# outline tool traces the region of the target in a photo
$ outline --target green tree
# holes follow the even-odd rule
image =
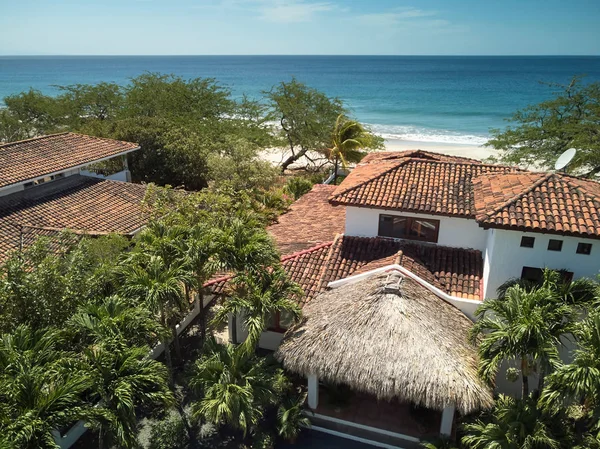
[[[568,85],[550,84],[550,87],[559,89],[554,98],[516,112],[510,120],[514,124],[503,130],[498,129],[492,130],[492,139],[486,144],[498,150],[501,162],[533,165],[540,167],[552,168],[559,155],[569,148],[578,148],[577,155],[569,165],[567,170],[591,176],[600,170],[600,135],[598,131],[600,123],[600,83],[596,82],[587,84],[582,83],[580,77],[574,77]]]
[[[70,318],[67,327],[81,337],[83,344],[126,344],[135,346],[144,345],[152,345],[163,330],[146,307],[140,304],[135,305],[127,299],[114,295],[102,299],[97,303],[88,304],[80,307],[79,311]]]
[[[306,401],[306,394],[301,395],[296,397],[292,396],[284,399],[278,408],[277,415],[277,431],[278,435],[294,444],[303,427],[307,428],[310,427],[310,421],[308,417],[304,415],[304,405]]]
[[[587,430],[591,430],[593,439],[600,439],[600,314],[594,310],[586,319],[579,323],[575,332],[577,346],[571,363],[561,365],[548,377],[546,385],[541,397],[540,402],[546,410],[555,413],[568,406],[579,417],[578,421]]]
[[[200,400],[192,404],[192,410],[195,417],[201,417],[217,425],[224,425],[235,431],[240,431],[245,436],[252,427],[257,425],[263,414],[262,406],[273,400],[273,394],[270,370],[264,357],[250,356],[239,347],[229,344],[224,346],[217,344],[214,338],[209,338],[206,344],[206,350],[202,358],[195,362],[189,382],[190,387],[195,391]]]
[[[492,411],[463,426],[466,435],[460,440],[466,448],[475,449],[555,449],[572,447],[572,436],[569,431],[569,427],[563,416],[547,414],[537,407],[536,401],[531,398],[525,399],[516,399],[500,394]]]
[[[217,323],[224,322],[230,314],[243,317],[244,325],[248,332],[248,337],[241,346],[249,353],[254,352],[258,345],[261,335],[276,314],[289,316],[291,322],[296,321],[300,318],[301,314],[299,303],[303,293],[300,287],[289,279],[283,268],[277,267],[270,269],[265,269],[246,274],[242,272],[234,278],[232,290],[213,320]]]
[[[162,342],[165,348],[165,358],[170,374],[173,368],[170,346],[172,342],[178,343],[176,326],[183,313],[190,308],[185,293],[185,285],[193,285],[193,275],[187,265],[180,263],[167,263],[164,258],[159,255],[137,255],[124,264],[122,271],[123,284],[122,289],[125,296],[143,301],[154,312],[158,315],[161,325],[170,331],[170,337],[163,337]]]
[[[269,118],[279,124],[278,134],[282,144],[289,148],[291,155],[280,164],[283,172],[293,163],[311,151],[323,153],[330,146],[332,131],[337,117],[341,114],[345,114],[346,110],[341,100],[337,98],[331,98],[323,93],[292,78],[290,82],[281,82],[265,93],[270,104]]]
[[[78,420],[93,416],[94,410],[81,398],[91,384],[89,377],[81,371],[72,355],[60,350],[61,340],[57,331],[36,331],[21,325],[11,334],[5,334],[0,337],[0,432],[6,440],[16,447],[24,449],[57,448],[53,432],[72,424]]]
[[[366,150],[383,148],[383,138],[373,134],[357,121],[351,120],[342,114],[336,118],[331,140],[331,147],[325,151],[328,159],[334,163],[334,178],[333,183],[337,184],[338,170],[340,162],[343,169],[347,169],[349,163],[358,163],[366,154]]]
[[[529,395],[529,375],[536,371],[540,374],[540,390],[545,377],[560,361],[558,349],[562,344],[561,339],[566,336],[573,330],[574,314],[573,308],[561,301],[554,290],[548,285],[528,290],[516,285],[507,290],[504,299],[488,299],[475,311],[478,321],[474,324],[471,334],[474,339],[481,337],[479,348],[480,362],[479,372],[484,379],[492,383],[503,361],[518,361],[520,368],[522,383],[522,396],[525,400]]]
[[[168,386],[168,371],[162,363],[149,358],[149,346],[133,347],[111,344],[107,346],[99,345],[84,350],[83,360],[91,380],[91,389],[100,401],[101,407],[104,412],[102,418],[92,421],[97,425],[99,433],[99,448],[103,449],[107,442],[115,442],[119,447],[130,448],[137,447],[137,428],[136,407],[158,405],[167,407],[173,404],[174,398]]]

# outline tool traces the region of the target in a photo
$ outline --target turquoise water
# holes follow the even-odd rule
[[[132,56],[54,57],[0,57],[0,98],[32,88],[54,95],[59,85],[108,81],[126,84],[128,79],[146,71],[178,74],[183,77],[212,77],[231,89],[236,98],[245,93],[255,99],[276,83],[294,77],[333,96],[342,98],[356,117],[387,137],[423,141],[458,143],[483,143],[490,129],[504,126],[504,119],[517,109],[549,98],[553,90],[539,81],[568,83],[574,74],[588,74],[586,81],[600,81],[600,57],[443,57],[365,56]]]

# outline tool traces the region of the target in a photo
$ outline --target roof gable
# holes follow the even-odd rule
[[[357,167],[336,190],[330,198],[331,204],[362,207],[371,207],[443,215],[467,217],[472,218],[475,214],[472,179],[483,173],[494,172],[506,173],[516,170],[510,167],[484,164],[447,156],[438,159],[415,157],[374,161]]]
[[[139,144],[66,132],[0,145],[0,188],[16,184],[73,168],[87,165],[100,160],[109,158],[135,150],[139,148]]]
[[[593,238],[600,238],[600,184],[594,181],[579,178],[560,173],[522,173],[505,174],[485,174],[475,180],[476,220],[485,227],[493,227],[535,232],[543,232],[582,236]]]

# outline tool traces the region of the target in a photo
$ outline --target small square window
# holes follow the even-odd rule
[[[578,254],[590,255],[591,254],[592,244],[586,243],[578,243],[577,249],[576,252]]]
[[[521,247],[532,248],[534,247],[535,238],[533,237],[529,237],[523,236],[521,240],[521,244],[520,245]]]
[[[561,240],[550,239],[548,245],[548,250],[553,251],[561,251],[562,249],[562,247],[563,241]]]

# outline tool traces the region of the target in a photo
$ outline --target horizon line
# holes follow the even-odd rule
[[[441,54],[0,54],[0,57],[258,57],[256,56],[265,57],[332,57],[600,57],[600,54],[447,54],[449,55]]]

